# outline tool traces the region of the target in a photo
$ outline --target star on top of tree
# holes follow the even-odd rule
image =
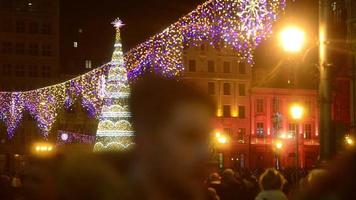
[[[115,28],[119,29],[125,25],[126,24],[123,24],[122,20],[118,18],[116,19],[111,23],[113,24]]]

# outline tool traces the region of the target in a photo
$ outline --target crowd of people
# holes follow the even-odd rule
[[[133,83],[129,105],[132,115],[133,127],[135,131],[134,146],[128,151],[124,153],[109,153],[95,154],[91,152],[90,148],[68,147],[49,157],[32,157],[22,173],[13,177],[1,176],[0,195],[0,200],[75,200],[79,199],[92,200],[112,200],[116,199],[135,200],[165,200],[169,199],[200,200],[245,200],[253,199],[260,200],[283,200],[287,199],[306,200],[346,200],[356,199],[356,191],[354,187],[356,180],[356,153],[349,151],[350,155],[344,155],[320,169],[309,172],[302,170],[294,170],[288,169],[280,171],[269,169],[252,171],[245,169],[234,170],[226,169],[220,173],[214,173],[208,176],[206,167],[208,166],[210,134],[213,130],[211,126],[211,119],[215,112],[214,103],[203,93],[176,80],[151,75],[147,75]]]

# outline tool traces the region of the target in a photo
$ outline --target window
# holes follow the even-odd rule
[[[223,91],[224,95],[231,95],[231,84],[229,83],[224,83],[223,87]]]
[[[42,55],[45,56],[51,56],[52,52],[51,54],[51,45],[47,45],[49,44],[45,45],[42,45]]]
[[[2,42],[2,53],[5,54],[12,54],[13,52],[13,44],[10,42]]]
[[[42,77],[50,77],[51,75],[50,70],[50,66],[46,65],[42,66]]]
[[[73,46],[74,48],[78,48],[78,42],[73,42]]]
[[[304,129],[304,138],[307,139],[311,139],[312,135],[312,128],[311,124],[305,124]]]
[[[211,82],[208,82],[208,94],[211,95],[215,95],[215,83]]]
[[[25,33],[25,22],[23,21],[17,21],[16,24],[16,32],[19,33]]]
[[[231,106],[229,105],[224,105],[223,108],[223,116],[226,117],[231,117]]]
[[[224,128],[224,134],[230,137],[231,137],[231,128]]]
[[[37,56],[39,53],[39,45],[37,44],[30,44],[28,48],[28,54],[32,56]]]
[[[288,125],[288,131],[291,136],[295,136],[297,132],[297,125],[293,123],[292,123]]]
[[[239,74],[246,74],[246,64],[244,62],[240,62],[239,65]]]
[[[256,109],[258,113],[263,113],[264,111],[264,103],[263,99],[257,99],[256,104]]]
[[[258,137],[264,137],[264,123],[259,122],[259,123],[256,124],[256,133]]]
[[[238,106],[238,115],[240,119],[244,119],[245,117],[245,106]]]
[[[51,24],[48,22],[43,22],[41,28],[41,33],[44,34],[48,35],[51,34]]]
[[[39,24],[36,22],[30,22],[29,27],[29,33],[34,34],[38,34],[39,32]]]
[[[244,143],[244,139],[246,134],[246,129],[244,128],[239,128],[238,131],[237,138],[236,138],[240,143]]]
[[[246,94],[246,92],[245,89],[246,91],[245,87],[246,89],[245,84],[239,84],[239,96],[245,96]]]
[[[211,60],[209,61],[208,62],[208,72],[212,73],[215,72],[215,62]]]
[[[311,101],[307,100],[305,103],[305,111],[306,115],[311,115],[312,111],[312,106]]]
[[[231,72],[230,67],[230,62],[226,62],[226,60],[223,64],[223,72],[226,73],[230,73]]]
[[[189,60],[188,71],[191,72],[196,72],[196,61],[194,60]]]
[[[24,55],[25,53],[25,44],[23,43],[17,43],[15,46],[15,53],[19,55]]]
[[[280,98],[276,97],[272,99],[272,109],[273,113],[279,113],[280,103],[279,99]]]
[[[92,68],[92,64],[91,60],[85,60],[85,68],[87,69],[91,69]]]

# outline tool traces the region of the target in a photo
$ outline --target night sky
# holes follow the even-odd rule
[[[204,2],[204,0],[105,0],[101,1],[95,0],[61,0],[61,12],[62,28],[69,29],[76,26],[86,28],[93,31],[96,39],[101,39],[97,37],[110,37],[112,40],[114,30],[111,25],[110,22],[117,17],[120,17],[126,25],[122,30],[122,38],[125,51],[144,41],[150,36],[160,32],[166,27],[178,19],[194,9],[200,4]],[[101,29],[103,32],[99,33]]]

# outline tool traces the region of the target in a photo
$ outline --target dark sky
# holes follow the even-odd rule
[[[185,14],[196,8],[197,5],[201,4],[205,0],[104,0],[100,1],[96,0],[61,0],[61,11],[62,27],[70,28],[74,26],[84,27],[95,32],[96,40],[101,38],[97,38],[103,36],[107,37],[110,31],[114,31],[110,23],[114,18],[119,17],[123,20],[126,25],[122,30],[122,37],[124,46],[126,50],[131,48],[145,40],[150,36],[159,32]],[[101,35],[100,30],[103,30],[104,35]]]

